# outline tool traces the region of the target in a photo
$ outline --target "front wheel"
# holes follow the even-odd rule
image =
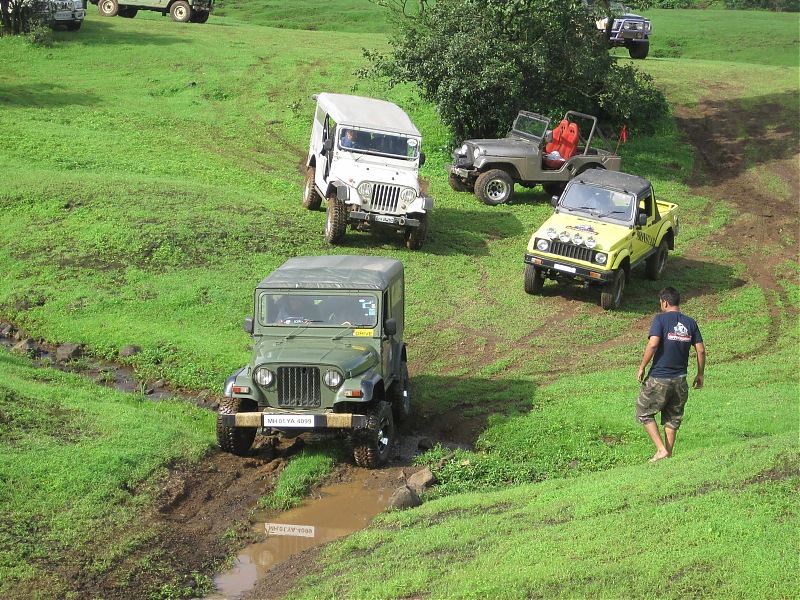
[[[98,10],[101,16],[108,17],[112,17],[117,15],[119,11],[119,6],[116,0],[100,0],[98,3]]]
[[[533,265],[527,264],[525,269],[524,280],[524,288],[526,293],[533,295],[541,294],[544,283],[544,273],[539,269]]]
[[[394,423],[391,406],[388,402],[380,401],[376,407],[367,414],[367,429],[355,431],[354,450],[354,458],[357,466],[372,469],[387,463],[390,455],[391,447],[394,442],[395,436]]]
[[[74,21],[66,24],[66,29],[69,31],[78,31],[82,25],[82,21]]]
[[[178,0],[171,5],[170,14],[173,21],[182,23],[189,22],[192,17],[192,10],[189,4],[186,0]]]
[[[601,294],[601,305],[604,310],[616,310],[621,304],[625,283],[625,270],[619,267],[615,272],[612,280],[603,286]]]
[[[335,195],[327,200],[327,205],[325,229],[325,239],[330,244],[337,244],[342,240],[346,232],[347,220],[346,205]]]
[[[505,203],[512,197],[514,188],[514,183],[510,175],[505,171],[501,169],[492,169],[478,176],[475,185],[475,195],[482,203],[492,206],[496,206]]]
[[[223,398],[218,409],[216,432],[218,444],[223,451],[240,456],[244,456],[250,451],[258,428],[230,426],[222,425],[222,416],[245,412],[256,409],[255,403],[251,400],[236,398]]]
[[[628,47],[629,55],[631,59],[645,59],[649,52],[649,39],[641,42],[634,42],[630,43]]]
[[[664,272],[668,256],[668,243],[665,238],[659,245],[655,253],[648,258],[646,262],[646,274],[649,280],[660,280]]]
[[[415,250],[419,250],[424,242],[427,233],[428,223],[428,213],[422,213],[415,215],[408,215],[412,218],[415,218],[419,220],[419,226],[408,230],[406,234],[406,245],[408,249]]]
[[[451,188],[452,189],[457,192],[464,192],[468,191],[468,186],[464,183],[462,179],[451,172],[448,176],[448,182]]]
[[[321,205],[322,199],[315,186],[315,167],[312,166],[307,168],[304,184],[303,192],[302,205],[305,208],[309,210],[318,210]]]

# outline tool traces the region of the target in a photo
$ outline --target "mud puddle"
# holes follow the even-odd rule
[[[273,567],[291,560],[293,556],[305,550],[348,535],[366,527],[376,515],[385,509],[393,489],[381,486],[373,471],[360,470],[355,472],[353,481],[322,487],[312,497],[305,500],[301,506],[276,515],[274,510],[257,512],[251,520],[253,532],[267,536],[266,540],[249,546],[240,551],[232,568],[214,577],[215,592],[202,600],[236,600],[249,591]]]

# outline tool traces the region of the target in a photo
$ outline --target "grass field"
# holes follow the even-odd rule
[[[56,33],[52,47],[32,46],[22,39],[0,38],[0,221],[0,314],[34,338],[82,344],[88,354],[115,361],[125,344],[139,344],[144,352],[128,360],[141,380],[165,378],[172,387],[219,392],[226,375],[247,361],[249,339],[241,330],[254,285],[289,256],[352,253],[399,257],[406,266],[409,357],[418,409],[423,417],[464,408],[466,415],[491,415],[474,453],[464,452],[442,470],[439,497],[413,512],[388,515],[368,530],[331,547],[324,556],[325,576],[303,582],[297,597],[385,598],[406,597],[652,597],[658,589],[666,596],[794,597],[800,586],[788,562],[796,560],[798,277],[796,230],[784,232],[784,248],[754,249],[762,252],[792,249],[774,275],[782,294],[749,280],[743,257],[716,235],[739,219],[730,205],[689,192],[694,154],[672,121],[654,138],[633,139],[621,147],[626,170],[651,178],[661,198],[681,205],[682,232],[662,283],[635,276],[620,312],[602,312],[594,292],[546,286],[543,298],[527,297],[522,288],[522,259],[528,236],[552,211],[543,191],[520,191],[514,203],[492,209],[448,188],[449,134],[410,85],[388,90],[352,75],[363,63],[361,48],[386,48],[384,14],[366,1],[340,0],[319,10],[291,2],[225,3],[205,26],[179,26],[152,13],[130,19],[101,19],[93,9],[79,33]],[[95,571],[157,534],[136,529],[137,515],[153,501],[148,491],[175,463],[196,461],[214,446],[212,413],[176,403],[155,403],[109,391],[74,376],[33,368],[28,360],[1,352],[0,357],[0,596],[22,599],[48,576],[41,566],[92,550]],[[332,248],[323,243],[323,213],[302,210],[300,168],[307,150],[313,92],[351,92],[391,99],[407,110],[423,133],[427,162],[422,172],[437,203],[424,250],[410,253],[396,239],[348,232],[343,247]],[[798,68],[796,16],[724,11],[652,11],[655,34],[649,59],[637,62],[665,89],[671,101],[689,109],[713,97],[729,108],[777,106],[797,117]],[[680,441],[680,459],[643,467],[650,445],[630,415],[637,388],[634,377],[658,288],[675,283],[688,292],[684,310],[699,320],[709,349],[708,388],[695,393]],[[331,456],[320,449],[317,461],[296,470],[298,480],[328,464]],[[791,207],[796,189],[771,182],[774,197]],[[746,169],[756,172],[765,166],[754,155]],[[69,583],[53,582],[56,598]],[[438,449],[422,460],[436,464]]]

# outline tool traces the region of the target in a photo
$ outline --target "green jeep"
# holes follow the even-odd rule
[[[267,435],[325,432],[345,434],[352,439],[355,463],[370,469],[387,463],[395,436],[395,421],[404,422],[410,417],[411,401],[405,344],[403,340],[404,312],[404,269],[400,260],[378,257],[356,256],[320,256],[291,258],[262,281],[254,292],[254,316],[245,318],[244,328],[254,339],[251,363],[235,372],[226,380],[217,418],[217,439],[222,450],[238,455],[248,454],[257,432]]]

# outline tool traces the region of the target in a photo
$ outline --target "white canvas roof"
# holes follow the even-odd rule
[[[320,93],[315,96],[319,106],[340,125],[358,127],[420,137],[420,132],[405,112],[393,102],[352,95],[329,93]]]

